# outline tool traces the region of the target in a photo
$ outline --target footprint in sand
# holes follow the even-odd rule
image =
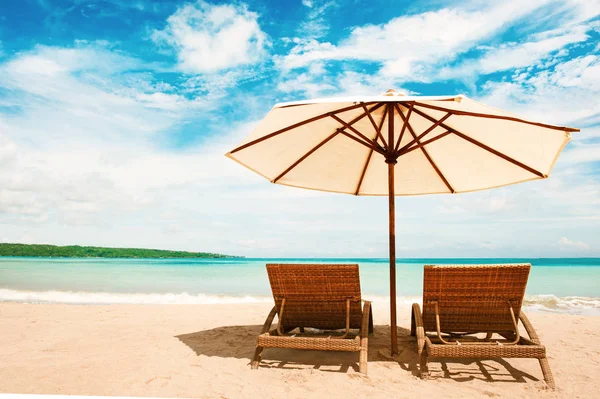
[[[156,386],[154,385],[166,386],[168,382],[171,378],[171,376],[159,376],[151,378],[150,379],[146,381],[146,385],[147,385]]]
[[[481,392],[483,396],[484,395],[490,397],[499,397],[500,395],[494,392],[485,390]]]

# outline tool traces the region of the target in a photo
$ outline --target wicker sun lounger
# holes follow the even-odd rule
[[[360,352],[359,361],[359,369],[361,373],[367,374],[368,334],[373,332],[373,326],[370,302],[365,301],[362,307],[358,265],[267,264],[267,269],[275,303],[263,327],[262,333],[258,337],[256,350],[251,365],[253,369],[257,369],[261,360],[261,355],[264,348],[287,348],[311,350]],[[270,329],[276,314],[279,317],[276,329]],[[304,328],[327,330],[310,334]],[[294,329],[299,329],[298,333],[290,334]],[[343,333],[330,331],[344,329]],[[358,329],[358,334],[349,330]]]
[[[420,371],[422,377],[428,375],[427,358],[538,358],[545,381],[549,387],[554,388],[555,384],[546,355],[546,351],[533,327],[521,309],[523,299],[530,268],[529,263],[520,265],[469,265],[425,266],[424,275],[423,310],[422,314],[418,304],[413,304],[412,313],[411,334],[417,336]],[[520,335],[517,320],[521,320],[529,338]],[[486,333],[486,338],[473,337],[477,333]],[[494,339],[493,334],[501,336]]]

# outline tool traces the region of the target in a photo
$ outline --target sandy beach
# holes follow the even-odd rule
[[[416,344],[406,329],[409,325],[409,306],[403,304],[399,310],[401,355],[395,360],[384,357],[389,341],[386,306],[375,303],[375,333],[369,343],[369,376],[358,374],[358,354],[266,349],[260,370],[251,370],[249,366],[257,335],[271,306],[267,303],[206,305],[63,305],[2,303],[0,310],[0,393],[17,393],[222,398],[257,397],[273,398],[340,397],[436,397],[459,398],[488,397],[535,398],[592,398],[600,387],[600,317],[530,312],[529,316],[546,346],[558,388],[554,391],[546,389],[537,360],[531,359],[430,361],[431,378],[423,381],[416,377]]]

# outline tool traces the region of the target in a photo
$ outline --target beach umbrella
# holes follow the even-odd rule
[[[274,183],[296,187],[356,195],[389,196],[389,239],[391,334],[391,353],[397,355],[396,305],[395,196],[434,194],[453,194],[488,189],[548,177],[559,154],[570,139],[570,133],[579,129],[551,125],[518,117],[510,113],[478,102],[461,95],[447,96],[406,96],[391,90],[382,95],[308,100],[276,104],[249,136],[225,155]]]

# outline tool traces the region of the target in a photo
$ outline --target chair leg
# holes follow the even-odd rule
[[[368,353],[368,339],[365,335],[365,337],[361,338],[361,346],[359,358],[359,372],[363,374],[367,375]]]
[[[546,384],[552,389],[555,389],[555,382],[547,358],[540,358],[539,361]]]
[[[305,333],[305,328],[304,327],[300,327],[300,333]]]
[[[259,364],[261,360],[262,354],[262,352],[264,348],[260,346],[257,346],[255,350],[255,352],[253,358],[251,362],[251,369],[257,369],[259,368]]]
[[[427,362],[427,357],[428,357],[426,352],[420,348],[419,349],[418,353],[419,369],[419,377],[422,379],[427,379],[429,375],[429,372]]]

